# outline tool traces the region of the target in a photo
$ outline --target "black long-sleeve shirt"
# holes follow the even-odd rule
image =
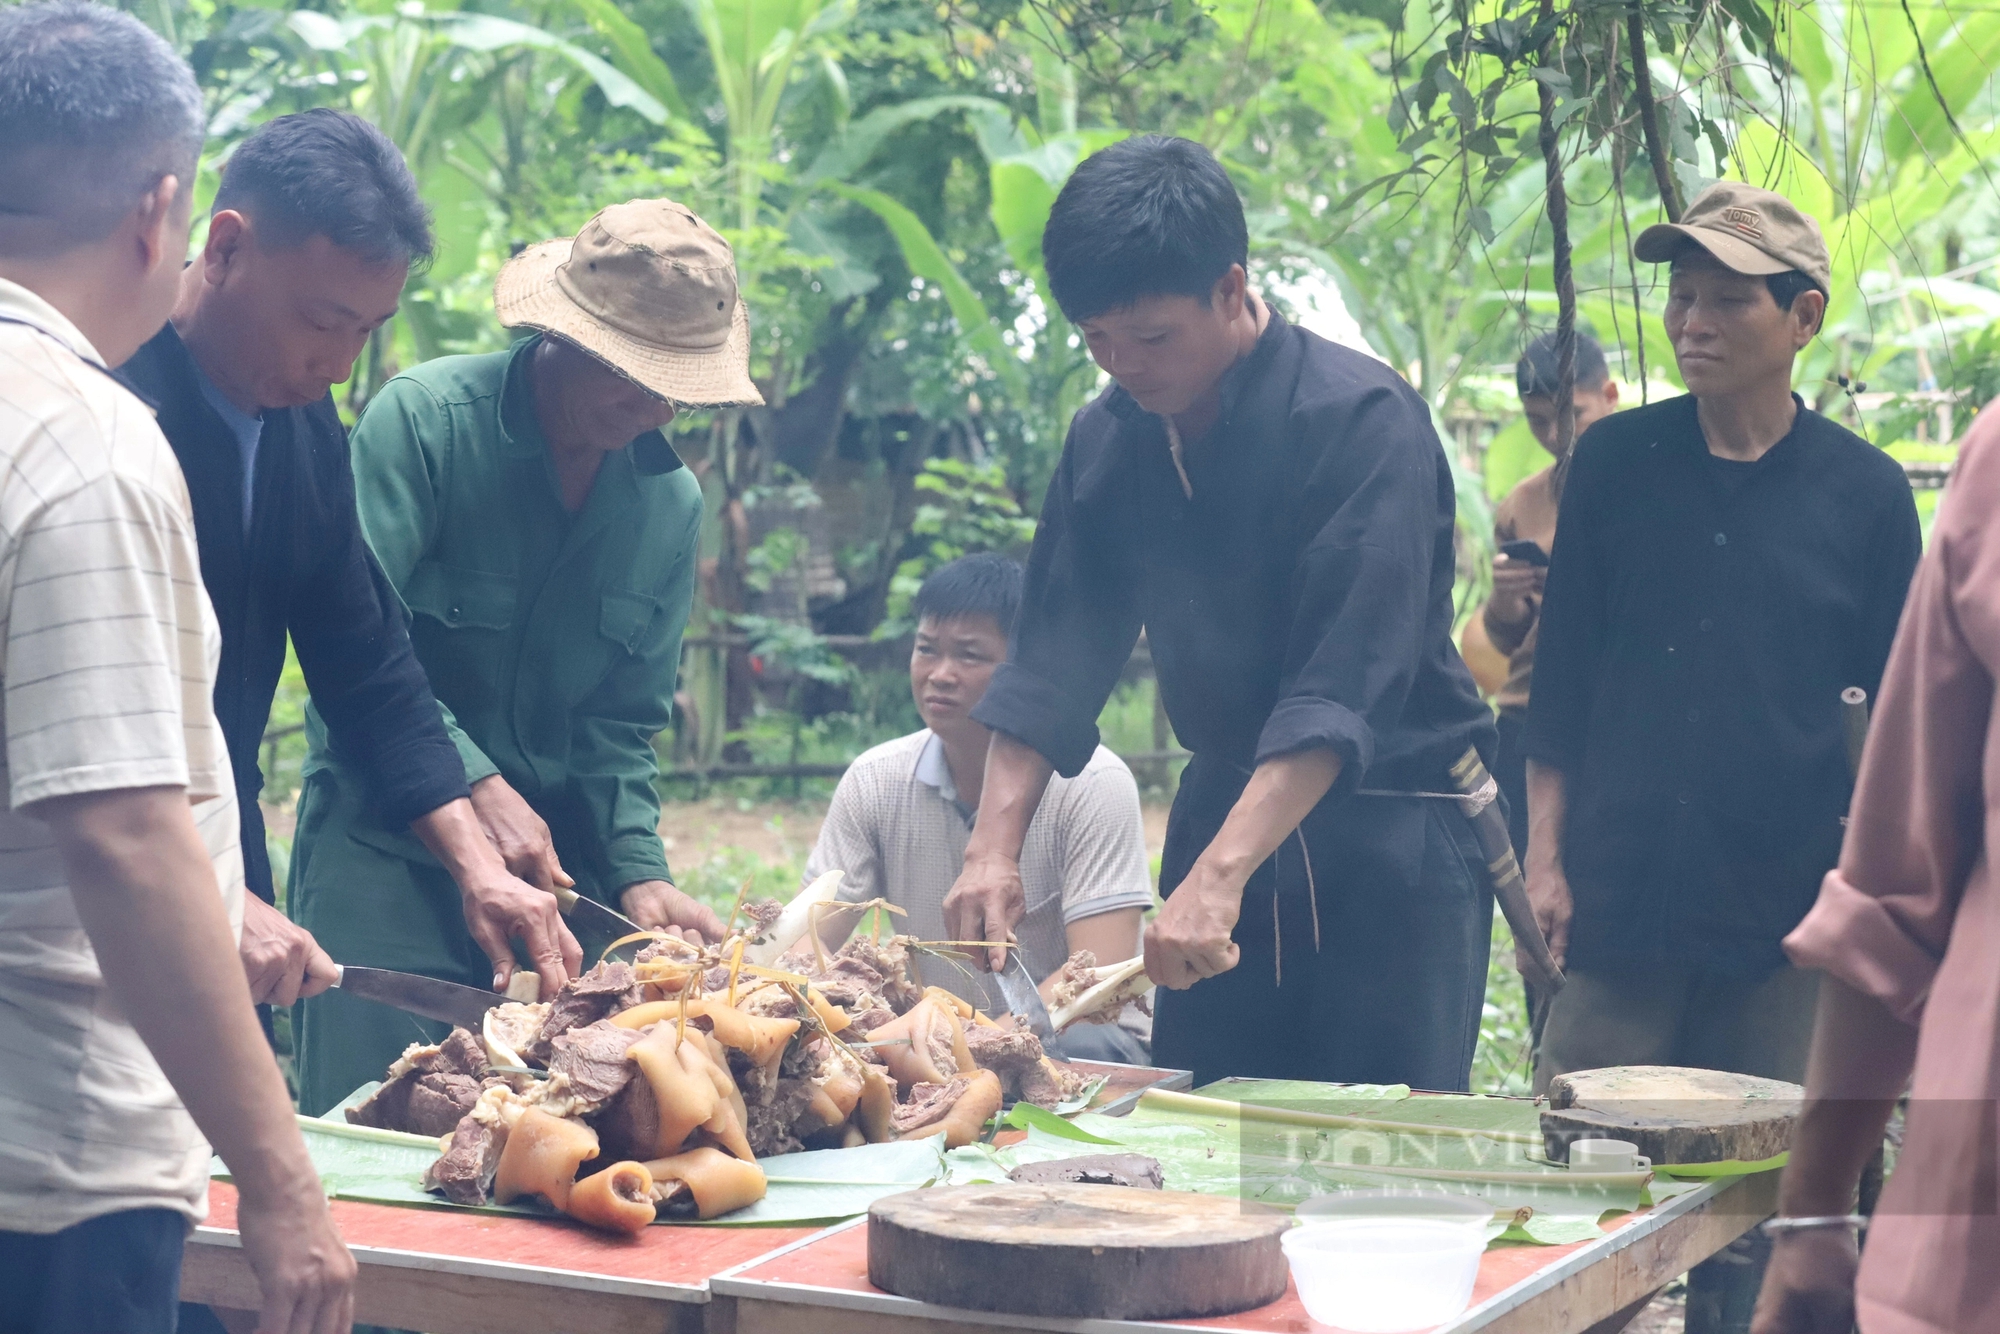
[[[1212,833],[1250,769],[1266,758],[1329,747],[1344,761],[1335,796],[1358,787],[1440,790],[1450,765],[1475,743],[1490,759],[1493,722],[1451,640],[1455,495],[1447,462],[1422,399],[1387,366],[1286,323],[1275,311],[1255,346],[1224,378],[1221,419],[1207,436],[1184,447],[1192,498],[1184,494],[1162,421],[1114,385],[1076,416],[1042,511],[1011,651],[972,716],[1035,747],[1065,776],[1078,773],[1098,742],[1095,721],[1144,626],[1165,707],[1178,739],[1199,757],[1188,773],[1214,776],[1215,792],[1189,795],[1197,821]],[[1163,890],[1186,868],[1163,866]],[[1206,840],[1169,840],[1196,853]]]
[[[1837,858],[1851,787],[1838,694],[1848,686],[1877,690],[1922,542],[1909,484],[1892,458],[1800,403],[1792,431],[1753,464],[1710,455],[1690,395],[1604,418],[1582,437],[1566,485],[1541,619],[1526,754],[1566,775],[1567,803],[1563,858],[1575,905],[1569,958],[1576,967],[1611,967],[1624,960],[1669,956],[1745,972],[1781,964],[1780,940],[1802,917]]]
[[[266,410],[253,480],[254,505],[248,534],[243,521],[244,463],[237,439],[204,397],[197,366],[170,323],[122,367],[119,374],[157,407],[159,424],[179,459],[192,500],[202,573],[224,640],[213,702],[228,744],[237,789],[247,885],[268,902],[275,896],[258,799],[263,783],[258,754],[291,637],[315,704],[340,743],[364,766],[383,815],[398,826],[467,794],[465,771],[410,642],[402,606],[368,549],[358,522],[346,434],[330,398],[304,408]]]

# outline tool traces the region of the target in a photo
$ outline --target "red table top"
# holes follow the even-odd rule
[[[654,1224],[635,1237],[615,1236],[570,1222],[335,1199],[329,1206],[342,1235],[365,1266],[370,1251],[429,1257],[439,1267],[491,1273],[501,1267],[649,1285],[668,1299],[706,1301],[708,1279],[822,1231],[818,1226],[721,1227]],[[1108,1084],[1094,1102],[1098,1107],[1175,1077],[1184,1084],[1185,1073],[1077,1062],[1088,1073],[1108,1075]],[[236,1229],[237,1194],[230,1183],[212,1180],[207,1228],[213,1241],[227,1242]]]
[[[686,1287],[694,1294],[714,1275],[817,1232],[815,1227],[713,1227],[654,1224],[635,1237],[620,1237],[560,1221],[336,1200],[329,1207],[343,1237],[366,1265],[365,1249],[388,1250]],[[211,1182],[208,1228],[235,1231],[237,1196],[230,1183]]]
[[[888,1296],[869,1282],[867,1275],[867,1227],[863,1224],[831,1231],[814,1240],[749,1266],[730,1277],[734,1281],[780,1284],[882,1296]],[[1475,1306],[1554,1265],[1590,1243],[1580,1242],[1559,1245],[1507,1244],[1486,1250],[1469,1306]],[[1234,1315],[1193,1320],[1149,1322],[1203,1329],[1242,1331],[1252,1334],[1326,1334],[1334,1328],[1310,1320],[1293,1287],[1288,1281],[1286,1296],[1269,1305]],[[1641,1213],[1624,1215],[1604,1225],[1606,1233],[1645,1215]]]

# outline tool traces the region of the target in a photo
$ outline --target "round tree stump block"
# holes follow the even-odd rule
[[[1052,1317],[1127,1319],[1166,1319],[1229,1314],[1268,1304],[1286,1292],[1287,1268],[1278,1239],[1291,1221],[1278,1211],[1221,1197],[1101,1185],[1000,1183],[912,1191],[877,1201],[869,1210],[868,1277],[880,1289],[919,1300],[968,1309]]]
[[[1655,1164],[1688,1164],[1728,1161],[1757,1162],[1787,1151],[1804,1090],[1796,1084],[1710,1070],[1660,1066],[1625,1066],[1570,1073],[1553,1078],[1540,1124],[1549,1158],[1566,1162],[1572,1140],[1598,1138],[1628,1141]]]

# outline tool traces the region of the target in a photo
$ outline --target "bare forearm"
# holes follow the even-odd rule
[[[411,822],[410,829],[461,887],[473,881],[507,875],[505,864],[484,831],[470,798],[459,798],[431,811]]]
[[[989,745],[976,823],[968,841],[965,858],[968,863],[994,857],[1017,862],[1029,827],[1053,773],[1050,763],[1030,746],[1004,733],[994,732]]]
[[[1197,862],[1227,878],[1240,886],[1279,846],[1332,787],[1341,769],[1341,759],[1332,749],[1319,748],[1271,758],[1260,763],[1217,834]]]
[[[1879,1001],[1828,975],[1822,978],[1808,1072],[1806,1105],[1796,1128],[1780,1191],[1780,1211],[1793,1217],[1845,1214],[1853,1207],[1854,1190],[1867,1163],[1881,1143],[1885,1124],[1909,1077],[1914,1060],[1918,1032]]]
[[[1123,962],[1141,953],[1144,922],[1142,909],[1132,907],[1096,914],[1065,925],[1066,948],[1073,955],[1081,951],[1090,951],[1099,967]],[[1040,981],[1039,988],[1045,1001],[1049,1001],[1063,971],[1059,968]]]
[[[1331,788],[1342,767],[1338,754],[1322,747],[1269,759],[1259,765],[1219,830],[1145,931],[1143,946],[1147,973],[1157,984],[1178,990],[1236,967],[1241,955],[1233,937],[1247,880],[1295,829]]]
[[[1559,859],[1566,814],[1566,781],[1563,771],[1530,759],[1526,764],[1526,787],[1527,791],[1530,847],[1549,850],[1551,856]]]
[[[1502,611],[1498,602],[1489,600],[1478,613],[1489,642],[1498,652],[1510,656],[1520,648],[1534,622],[1534,612],[1532,606],[1519,608],[1519,614],[1511,616]]]
[[[33,813],[50,824],[79,916],[93,946],[106,984],[198,1125],[247,1194],[267,1199],[315,1181],[281,1076],[258,1023],[212,867],[181,788],[155,788],[42,802]]]

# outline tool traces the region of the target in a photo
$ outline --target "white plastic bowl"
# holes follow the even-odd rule
[[[1484,1230],[1441,1219],[1376,1217],[1307,1223],[1284,1233],[1281,1242],[1303,1305],[1314,1321],[1360,1334],[1392,1334],[1434,1327],[1459,1315],[1468,1305],[1485,1245]]]
[[[1352,1219],[1424,1219],[1459,1224],[1483,1231],[1495,1217],[1492,1205],[1481,1198],[1433,1192],[1376,1190],[1368,1191],[1338,1191],[1312,1196],[1296,1205],[1296,1218],[1301,1225]]]

